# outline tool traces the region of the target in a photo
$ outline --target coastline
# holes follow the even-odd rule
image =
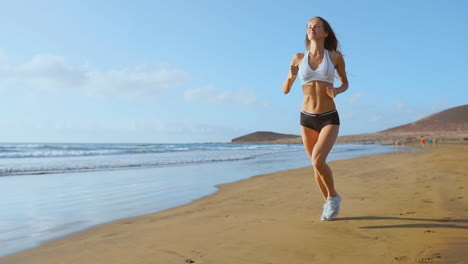
[[[137,168],[126,170],[95,171],[72,173],[58,173],[35,175],[24,175],[20,177],[0,177],[0,192],[6,197],[0,201],[0,207],[9,209],[0,211],[1,226],[0,231],[0,257],[37,247],[52,240],[85,230],[94,226],[126,218],[154,213],[167,209],[183,205],[218,191],[217,185],[246,179],[257,175],[310,166],[310,162],[304,152],[302,145],[232,145],[205,144],[203,147],[220,151],[202,151],[205,160],[217,159],[224,156],[234,159],[227,162],[209,162],[198,164],[150,168]],[[337,144],[328,157],[329,161],[396,151],[393,147],[378,145]],[[149,160],[162,160],[161,155],[130,155],[123,158],[116,156],[120,161],[137,160],[142,164]],[[190,161],[194,152],[181,152],[170,153],[180,161]],[[57,158],[48,162],[53,168],[59,165]],[[80,145],[79,147],[87,149],[101,146]],[[93,158],[97,164],[102,162],[99,156]],[[66,165],[68,158],[61,158],[60,162]],[[199,148],[200,144],[194,144],[193,148]],[[20,165],[27,168],[28,162]],[[178,145],[171,145],[171,148],[178,148]],[[20,188],[13,188],[9,186],[23,186]],[[43,162],[45,158],[37,158]],[[61,147],[69,148],[68,144]],[[24,161],[18,158],[17,162]],[[105,155],[105,161],[109,161]]]
[[[189,259],[199,263],[289,263],[322,263],[329,262],[392,263],[431,258],[432,262],[462,259],[468,256],[460,249],[467,240],[467,223],[466,198],[461,194],[466,186],[467,153],[468,146],[458,145],[450,146],[443,145],[416,153],[392,153],[329,162],[334,172],[337,185],[344,198],[342,214],[335,222],[319,222],[322,199],[315,185],[310,167],[267,174],[232,183],[219,185],[216,193],[196,200],[189,204],[148,215],[125,219],[98,226],[48,243],[37,248],[0,258],[0,263],[78,263],[87,262],[112,263],[183,263]],[[448,179],[456,185],[447,184]]]
[[[436,139],[440,142],[458,144],[468,144],[468,132],[377,132],[373,133],[350,135],[339,135],[335,143],[366,144],[372,144],[393,145],[396,141],[400,145],[405,141],[409,144],[420,144],[421,139]],[[285,138],[281,138],[273,140],[268,140],[256,138],[250,138],[247,140],[241,140],[232,143],[271,144],[302,144],[302,137],[298,135]]]

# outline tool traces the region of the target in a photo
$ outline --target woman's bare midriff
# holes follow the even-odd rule
[[[326,92],[326,87],[334,87],[331,83],[320,81],[313,81],[307,83],[303,85],[303,94],[304,98],[302,106],[302,110],[312,113],[320,113],[336,109],[334,101]]]

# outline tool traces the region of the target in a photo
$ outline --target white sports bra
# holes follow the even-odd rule
[[[298,74],[303,85],[304,84],[313,81],[322,81],[334,84],[335,67],[329,56],[329,51],[325,49],[324,54],[322,61],[315,71],[310,68],[309,63],[309,52],[307,51],[304,55],[304,57],[300,65]]]

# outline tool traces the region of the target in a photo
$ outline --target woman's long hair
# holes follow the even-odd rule
[[[324,31],[328,33],[328,36],[325,38],[324,43],[324,48],[330,51],[336,51],[341,52],[340,50],[339,43],[333,30],[330,25],[326,20],[321,17],[317,16],[309,20],[309,22],[314,19],[320,19],[322,22],[324,27]],[[305,41],[306,49],[309,50],[310,42],[310,41],[306,32]]]

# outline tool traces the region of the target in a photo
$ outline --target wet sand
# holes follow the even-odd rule
[[[414,153],[394,153],[329,162],[334,173],[337,190],[343,197],[341,214],[336,220],[328,222],[319,221],[323,200],[316,186],[311,167],[257,176],[250,179],[219,186],[220,191],[186,205],[150,215],[125,219],[102,225],[53,241],[37,248],[0,258],[0,263],[159,263],[167,264],[176,263],[254,263],[275,264],[298,263],[467,263],[468,227],[468,145],[441,145]]]

